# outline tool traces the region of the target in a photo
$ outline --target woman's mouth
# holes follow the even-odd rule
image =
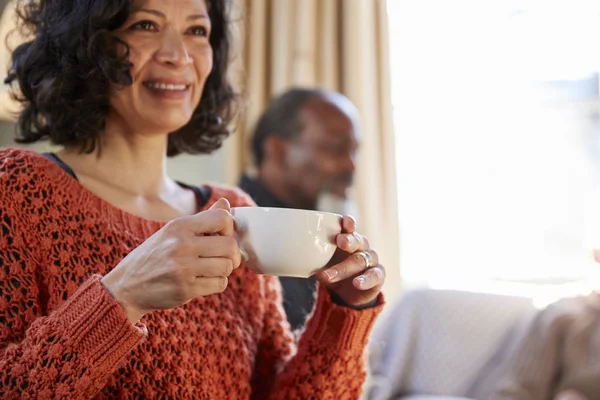
[[[181,99],[186,97],[189,91],[191,85],[187,84],[179,83],[174,83],[155,81],[147,81],[142,83],[145,88],[149,89],[150,93],[157,97],[168,99]]]
[[[190,85],[180,84],[173,84],[157,82],[144,82],[143,85],[149,88],[154,90],[173,91],[182,91],[186,90],[189,86]]]

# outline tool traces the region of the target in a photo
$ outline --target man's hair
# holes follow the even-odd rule
[[[32,39],[16,48],[13,54],[13,62],[5,83],[17,83],[21,93],[17,96],[24,106],[18,121],[20,129],[17,140],[23,143],[29,143],[48,138],[55,144],[92,151],[103,128],[109,111],[109,89],[111,84],[127,86],[132,84],[127,45],[116,37],[114,31],[127,21],[132,0],[63,0],[41,1],[19,0],[17,13],[22,20],[21,29],[34,34]],[[238,95],[227,79],[231,47],[229,9],[231,0],[206,0],[212,27],[210,41],[213,51],[213,68],[205,84],[200,102],[187,124],[169,135],[167,155],[172,156],[181,153],[209,153],[221,146],[223,139],[229,135],[228,125],[234,119]],[[116,54],[114,50],[119,44],[127,50],[124,56]]]
[[[315,98],[321,98],[326,99],[331,95],[328,91],[318,88],[292,88],[270,101],[269,105],[256,124],[252,137],[252,149],[255,165],[260,166],[264,160],[264,144],[269,137],[273,136],[277,136],[289,139],[295,139],[302,131],[303,125],[299,115],[309,101]]]

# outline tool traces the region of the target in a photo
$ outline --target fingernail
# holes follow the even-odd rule
[[[234,225],[234,230],[237,232],[241,232],[243,231],[243,227],[241,222],[233,215],[232,216],[232,217]]]
[[[242,258],[244,262],[248,262],[250,258],[249,254],[244,248],[240,247],[240,251]]]
[[[356,239],[355,239],[354,235],[349,235],[348,238],[348,244],[349,246],[353,246],[355,242]]]
[[[357,222],[355,218],[353,216],[349,215],[346,217],[349,218],[353,223],[356,229]]]
[[[325,273],[330,281],[335,279],[338,276],[339,272],[335,269],[329,269],[325,271]]]
[[[357,277],[356,280],[357,281],[359,286],[363,286],[364,285],[366,281],[365,277],[361,276],[359,277]]]

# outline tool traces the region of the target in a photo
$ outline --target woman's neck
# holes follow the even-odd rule
[[[109,129],[99,137],[102,137],[91,153],[85,153],[76,148],[65,149],[59,152],[59,157],[78,174],[109,184],[136,195],[149,198],[154,197],[161,197],[162,193],[169,190],[173,183],[168,177],[166,171],[166,148],[167,144],[166,135],[130,135],[112,134]]]
[[[144,218],[156,220],[169,220],[184,215],[189,215],[199,211],[198,203],[193,191],[184,188],[168,177],[166,171],[166,155],[168,134],[159,132],[150,134],[132,133],[123,129],[117,129],[113,119],[108,118],[106,126],[106,130],[99,136],[100,140],[94,150],[90,154],[83,153],[78,149],[65,149],[59,153],[59,157],[73,170],[84,187],[114,206]]]

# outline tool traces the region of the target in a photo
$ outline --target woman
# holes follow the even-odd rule
[[[235,94],[225,78],[230,57],[226,0],[134,0],[48,0],[23,3],[20,11],[35,37],[16,49],[8,81],[18,83],[24,107],[20,116],[21,140],[28,143],[47,138],[65,148],[57,154],[44,156],[21,150],[0,149],[0,322],[0,373],[2,398],[159,398],[254,399],[357,398],[364,378],[362,353],[370,330],[383,302],[379,293],[386,273],[365,238],[354,231],[354,221],[346,216],[333,264],[315,277],[321,282],[316,307],[295,349],[281,310],[280,289],[276,278],[256,275],[245,267],[234,237],[234,225],[228,207],[250,205],[247,195],[233,189],[210,186],[190,188],[166,177],[165,156],[182,152],[205,153],[220,147],[230,121]]]

